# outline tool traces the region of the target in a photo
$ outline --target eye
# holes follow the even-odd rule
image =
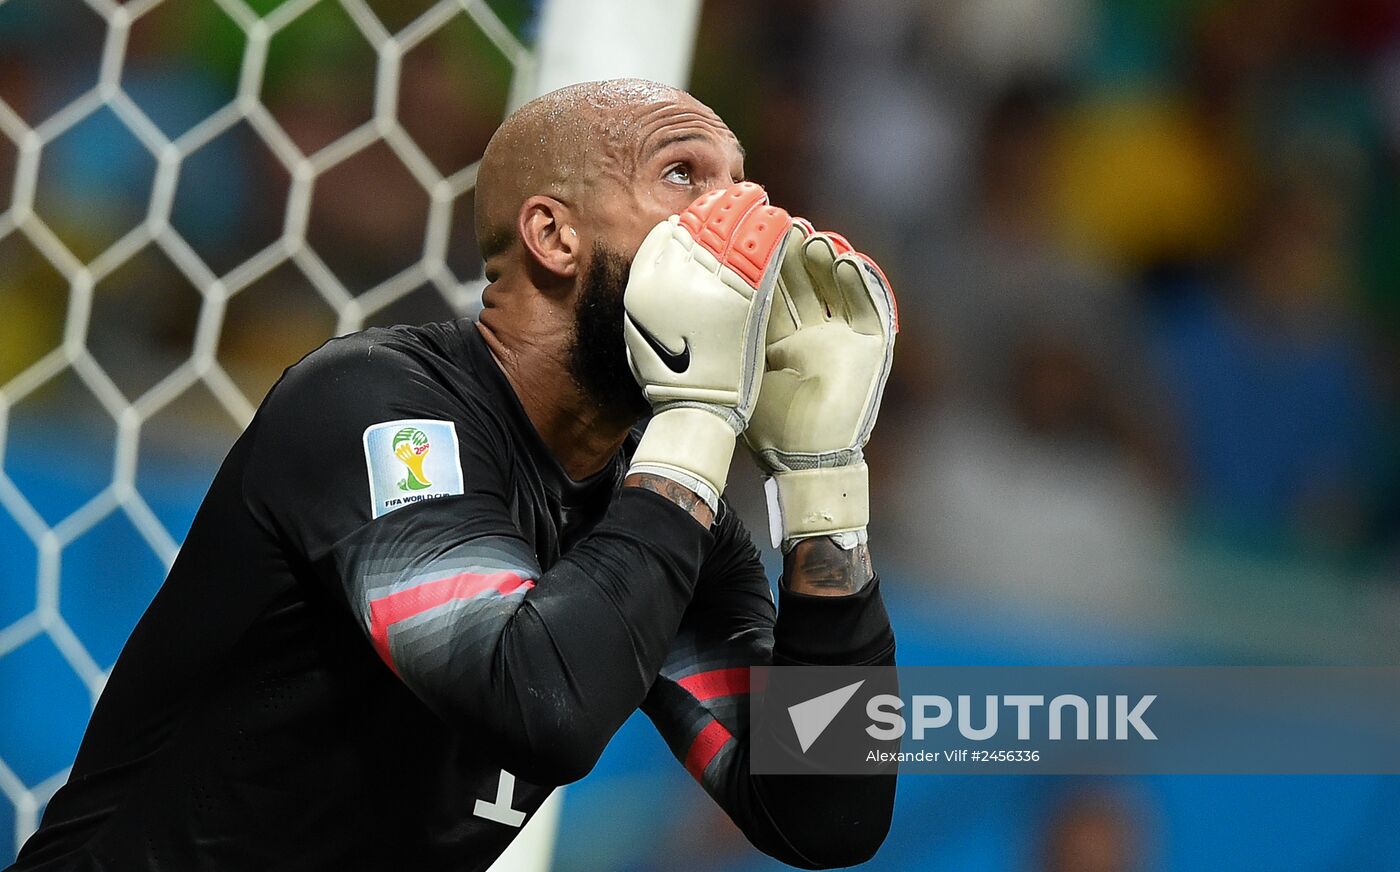
[[[688,164],[681,163],[669,168],[664,175],[664,179],[683,185],[690,185],[692,182],[692,176],[691,169]]]

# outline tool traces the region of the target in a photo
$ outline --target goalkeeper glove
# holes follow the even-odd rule
[[[880,268],[836,233],[817,233],[807,221],[797,218],[791,227],[766,335],[766,367],[759,400],[745,437],[766,479],[772,542],[787,552],[798,540],[828,535],[847,550],[865,541],[869,513],[868,474],[862,451],[872,431],[891,365],[898,320],[895,298]]]
[[[694,491],[717,513],[737,437],[748,424],[760,388],[765,330],[791,218],[786,211],[769,205],[765,191],[754,183],[742,183],[703,194],[680,215],[659,223],[645,238],[634,259],[624,297],[624,332],[630,368],[655,412],[633,457],[629,474],[644,473],[664,476]]]

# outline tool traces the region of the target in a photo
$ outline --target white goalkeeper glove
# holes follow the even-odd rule
[[[658,224],[643,241],[632,264],[624,298],[624,331],[630,368],[655,412],[634,455],[629,473],[654,474],[676,481],[693,491],[717,513],[737,437],[746,428],[757,398],[763,366],[764,337],[773,293],[791,219],[786,211],[769,205],[765,191],[753,182],[705,193],[680,214]]]
[[[847,550],[864,542],[869,515],[868,474],[862,451],[873,429],[891,365],[898,320],[895,298],[881,269],[838,234],[816,232],[804,219],[796,219],[790,231],[766,336],[766,368],[759,400],[744,438],[767,476],[767,487],[772,543],[787,552],[798,540],[828,535]]]

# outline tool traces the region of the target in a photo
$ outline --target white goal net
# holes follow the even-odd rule
[[[126,636],[168,568],[216,463],[282,368],[329,336],[379,324],[469,313],[484,285],[471,232],[471,197],[480,149],[505,110],[547,87],[615,71],[667,76],[655,68],[618,69],[617,45],[581,47],[562,38],[549,60],[550,9],[532,0],[0,0],[0,862],[7,862],[36,826],[44,804],[67,777],[78,737]],[[634,40],[684,70],[699,4],[688,0],[661,40]],[[607,0],[599,14],[654,18],[655,3]],[[555,7],[555,31],[577,30],[580,3]],[[191,63],[151,64],[180,40]],[[25,39],[49,58],[43,70],[26,69]],[[224,59],[224,82],[201,71],[203,55]],[[540,52],[527,45],[528,32],[544,27]]]

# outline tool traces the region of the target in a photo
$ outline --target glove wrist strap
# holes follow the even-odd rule
[[[828,536],[835,538],[842,547],[852,547],[862,541],[869,519],[868,471],[864,462],[848,466],[791,471],[775,473],[765,484],[773,545],[786,551],[800,539]]]
[[[687,406],[666,409],[657,413],[649,422],[634,454],[628,474],[652,474],[671,479],[693,491],[707,503],[713,512],[718,513],[719,499],[724,490],[736,440],[733,428],[723,417],[698,407]]]

